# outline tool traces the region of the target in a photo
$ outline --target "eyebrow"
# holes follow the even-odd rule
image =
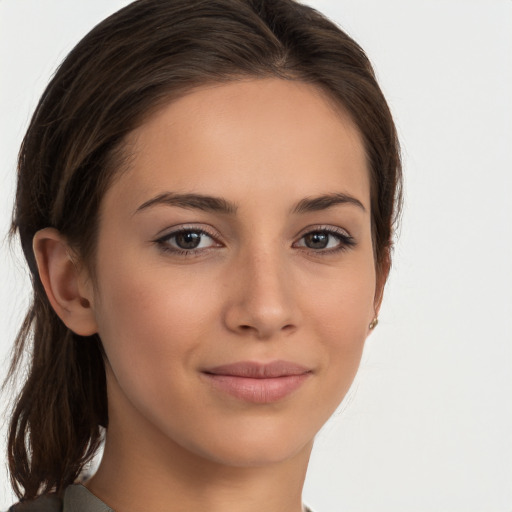
[[[230,215],[235,215],[239,207],[235,204],[223,198],[193,193],[185,194],[167,192],[159,195],[145,202],[137,208],[136,213],[157,205],[175,206],[187,209],[193,209]],[[333,193],[312,197],[308,197],[301,200],[292,208],[292,213],[296,213],[301,214],[305,213],[325,210],[338,205],[355,205],[363,211],[367,211],[361,201],[354,197],[344,193]]]
[[[234,215],[237,210],[237,205],[221,198],[199,194],[180,194],[168,192],[159,195],[147,201],[137,208],[136,213],[156,205],[160,205],[175,206],[188,209],[195,209],[212,212]]]
[[[366,210],[361,201],[350,195],[343,193],[334,193],[330,194],[326,194],[315,197],[307,197],[298,202],[292,211],[295,213],[305,213],[325,210],[335,206],[345,204],[354,205],[361,209],[365,212]]]

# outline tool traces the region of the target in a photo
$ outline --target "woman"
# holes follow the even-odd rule
[[[303,511],[301,491],[314,436],[344,397],[356,373],[365,339],[375,326],[389,267],[394,221],[400,197],[400,167],[397,138],[391,116],[364,52],[343,32],[312,9],[288,0],[139,0],[118,12],[91,31],[66,58],[41,98],[21,148],[13,233],[18,232],[33,277],[34,301],[19,336],[10,375],[16,373],[21,353],[33,331],[32,366],[12,415],[9,440],[9,461],[13,485],[21,501],[13,510],[180,510]],[[73,485],[104,439],[104,453],[98,471],[82,485]]]

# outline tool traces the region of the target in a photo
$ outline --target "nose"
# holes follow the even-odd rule
[[[227,328],[231,331],[241,335],[254,337],[258,339],[269,339],[277,335],[287,334],[296,330],[299,322],[298,309],[296,305],[296,297],[293,291],[294,284],[285,261],[277,255],[260,252],[240,260],[235,267],[231,269],[227,284],[229,288],[224,313],[224,321]]]

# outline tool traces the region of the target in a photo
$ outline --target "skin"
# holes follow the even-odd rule
[[[105,346],[110,420],[103,460],[97,473],[87,484],[91,491],[119,512],[140,511],[262,511],[300,512],[301,492],[314,436],[343,399],[355,376],[370,323],[378,310],[371,230],[369,175],[362,140],[351,118],[310,84],[263,78],[202,87],[162,108],[129,136],[126,145],[132,156],[129,169],[119,175],[102,202],[94,280],[73,259],[61,234],[48,228],[36,234],[34,245],[42,279],[54,308],[69,327],[83,336],[98,332]],[[213,388],[204,374],[205,368],[241,361],[266,362],[286,360],[307,368],[307,378],[295,391],[272,403],[252,403]],[[200,209],[189,203],[156,200],[164,194],[197,194],[224,199],[235,212]],[[199,247],[186,254],[175,252],[182,238],[171,237],[176,228],[188,228],[202,239]],[[297,211],[297,205],[326,194],[332,199],[318,205]],[[312,231],[323,236],[327,248],[310,247]],[[332,201],[333,194],[345,194],[349,201]]]

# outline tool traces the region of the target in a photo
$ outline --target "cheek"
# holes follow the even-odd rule
[[[336,400],[340,401],[348,389],[357,371],[368,332],[368,325],[374,315],[375,275],[372,259],[365,264],[357,268],[352,268],[350,273],[340,274],[340,277],[331,279],[324,289],[311,304],[315,311],[310,313],[310,317],[315,319],[315,323],[311,327],[318,337],[323,346],[325,356],[324,363],[324,369],[328,378],[328,386],[337,391],[332,395]]]
[[[127,257],[111,268],[103,267],[103,273],[97,301],[97,318],[100,336],[116,376],[120,372],[136,372],[140,377],[145,371],[150,377],[154,372],[155,365],[170,367],[175,360],[187,360],[201,340],[207,325],[211,327],[215,317],[215,305],[211,294],[204,293],[204,281],[187,278],[175,272],[168,276],[169,270],[164,267],[151,267],[146,264],[146,268],[136,260]]]
[[[338,339],[341,345],[360,339],[364,340],[366,336],[368,323],[373,317],[376,280],[373,259],[365,258],[356,265],[352,265],[339,272],[332,272],[322,280],[322,287],[317,284],[315,298],[309,302],[315,311],[312,316],[317,319],[316,328],[325,333],[327,338],[331,340]]]
[[[109,410],[113,417],[128,419],[138,426],[141,418],[145,418],[159,429],[178,439],[181,429],[186,432],[187,428],[180,429],[178,418],[187,418],[191,401],[190,390],[194,383],[191,379],[202,345],[215,321],[215,310],[211,294],[202,293],[197,287],[203,284],[181,278],[175,273],[169,277],[164,269],[151,269],[144,272],[132,272],[125,266],[113,269],[103,283],[99,313],[99,331],[112,374],[108,384],[109,392]]]

